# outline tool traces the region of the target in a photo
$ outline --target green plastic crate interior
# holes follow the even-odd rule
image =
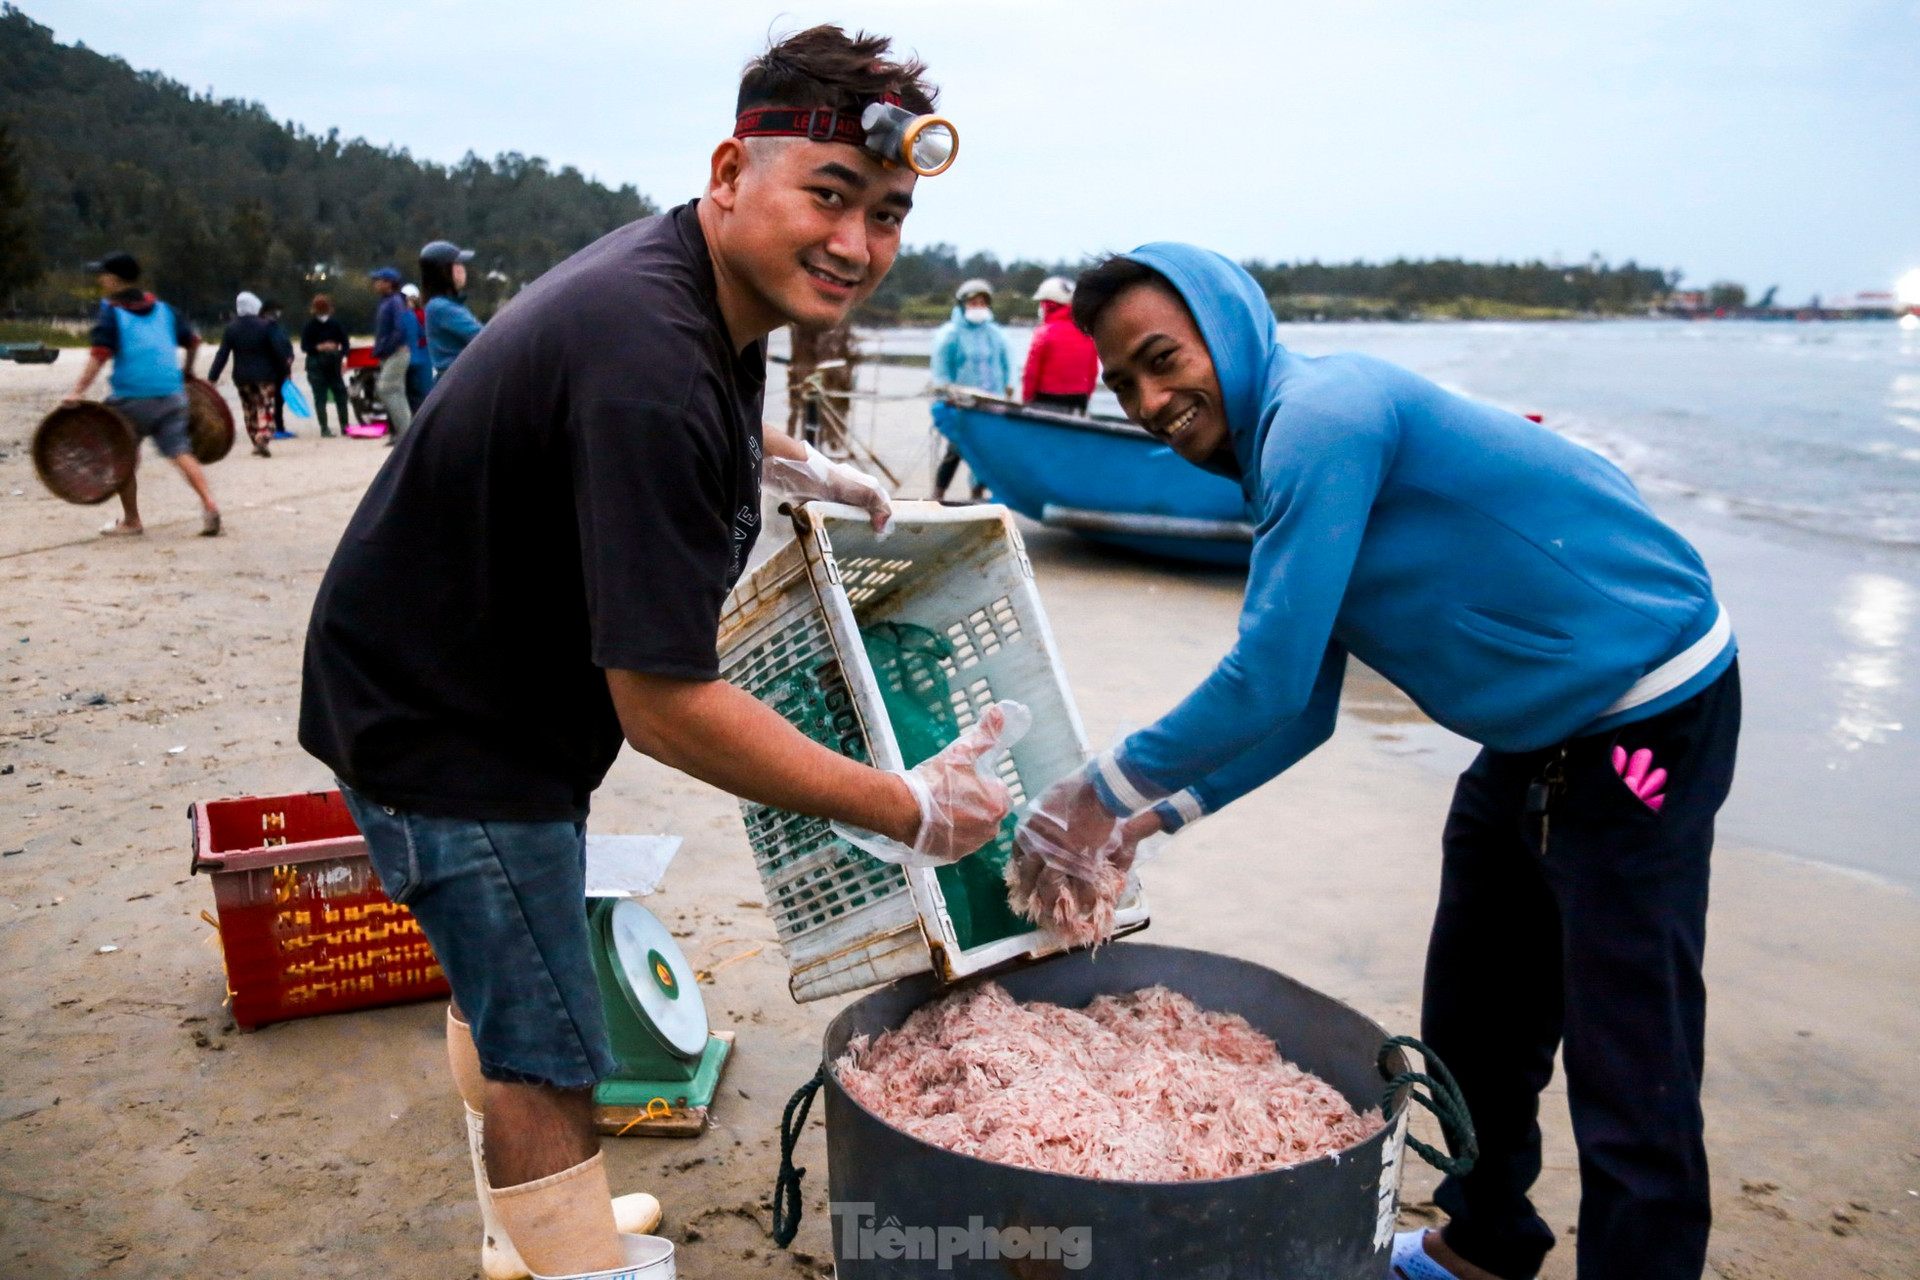
[[[1003,507],[898,503],[893,535],[881,542],[860,512],[831,504],[809,504],[794,511],[796,538],[736,586],[722,616],[720,647],[723,676],[768,703],[805,734],[845,755],[886,768],[909,767],[941,748],[998,698],[1015,698],[1033,709],[1034,727],[1000,768],[1017,806],[1087,758],[1087,741],[1051,636],[1018,530]],[[947,981],[1015,959],[1058,951],[1059,943],[1010,911],[1001,872],[1011,845],[1012,818],[988,847],[950,867],[914,871],[884,863],[834,837],[827,821],[743,802],[748,837],[799,1000],[823,998],[932,969]],[[1147,906],[1136,884],[1118,914],[1123,933],[1145,925]]]

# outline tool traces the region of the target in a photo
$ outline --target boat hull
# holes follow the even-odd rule
[[[1249,561],[1252,537],[1242,493],[1234,482],[1186,462],[1165,445],[1131,425],[1024,408],[1001,402],[958,397],[933,405],[934,426],[953,443],[976,477],[992,491],[994,498],[1031,519],[1101,543],[1160,558],[1245,568]]]

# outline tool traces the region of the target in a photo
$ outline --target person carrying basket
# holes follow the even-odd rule
[[[142,438],[152,438],[160,452],[179,469],[202,503],[202,536],[218,536],[222,520],[203,469],[191,452],[190,418],[184,380],[191,375],[201,340],[185,317],[137,285],[142,267],[130,253],[114,252],[85,267],[97,275],[103,298],[90,335],[90,357],[64,403],[81,402],[101,369],[111,362],[109,405],[124,416]],[[123,514],[100,530],[104,536],[137,536],[145,532],[137,505],[137,476],[129,476],[119,493]],[[177,347],[186,349],[184,369],[173,353]]]

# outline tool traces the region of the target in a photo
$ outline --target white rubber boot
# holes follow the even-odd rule
[[[531,1274],[509,1236],[499,1223],[485,1169],[484,1152],[483,1076],[468,1024],[459,1020],[448,1006],[446,1033],[450,1069],[463,1100],[475,1187],[483,1224],[481,1270],[484,1280],[526,1280]],[[646,1193],[633,1193],[610,1200],[617,1231],[643,1236],[659,1228],[664,1212],[657,1198]]]
[[[484,1116],[468,1106],[465,1115],[476,1193],[482,1219],[481,1273],[485,1280],[526,1280],[531,1274],[497,1220],[484,1163]]]

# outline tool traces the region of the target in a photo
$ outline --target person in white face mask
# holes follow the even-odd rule
[[[969,279],[956,290],[956,303],[951,320],[935,334],[931,364],[932,379],[936,390],[950,386],[968,388],[1011,399],[1015,396],[1009,347],[992,311],[992,288],[984,279]],[[951,442],[935,474],[935,498],[943,499],[962,460]],[[985,493],[984,487],[975,485],[971,495],[978,500]]]

